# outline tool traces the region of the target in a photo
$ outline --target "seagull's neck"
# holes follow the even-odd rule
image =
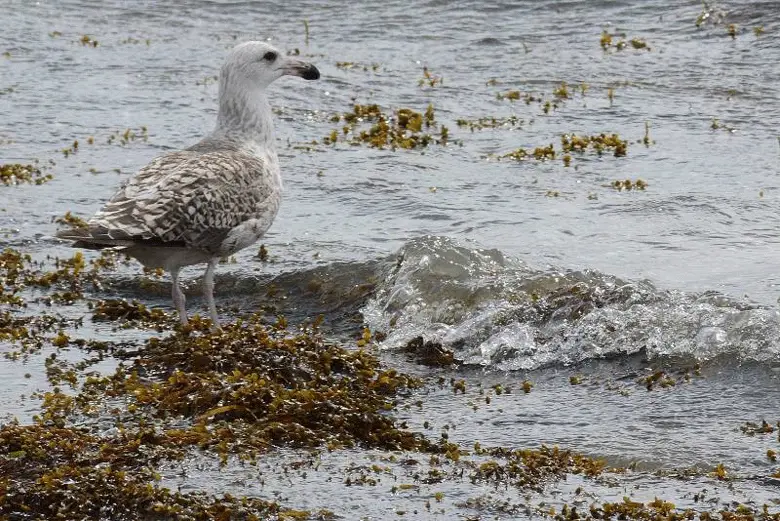
[[[264,149],[275,149],[275,140],[271,108],[265,95],[264,89],[257,88],[247,89],[240,86],[225,83],[220,85],[219,94],[219,109],[216,128],[214,132],[214,137],[226,138],[243,144],[260,146]]]

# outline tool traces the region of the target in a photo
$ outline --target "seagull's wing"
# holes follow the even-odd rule
[[[234,228],[268,212],[275,214],[278,203],[278,178],[261,158],[235,150],[202,152],[187,150],[161,156],[139,171],[88,223],[89,237],[78,237],[78,240],[100,244],[125,245],[143,243],[154,243],[161,246],[185,246],[217,253],[222,243]]]

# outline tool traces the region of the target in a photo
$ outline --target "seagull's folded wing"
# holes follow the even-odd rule
[[[223,241],[232,229],[247,221],[257,218],[268,212],[275,214],[278,203],[279,180],[261,158],[237,150],[202,152],[187,150],[158,157],[136,174],[89,222],[89,230],[95,241],[118,242],[153,242],[162,245],[182,245],[217,253]]]

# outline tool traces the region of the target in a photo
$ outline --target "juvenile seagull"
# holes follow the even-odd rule
[[[182,266],[207,263],[203,284],[203,291],[213,324],[218,326],[218,317],[213,296],[214,272],[218,260],[253,244],[261,238],[271,225],[279,209],[282,185],[279,169],[270,107],[266,98],[266,88],[275,80],[285,75],[299,76],[307,80],[319,79],[320,73],[314,65],[287,57],[266,43],[250,41],[239,45],[230,51],[220,73],[218,118],[215,130],[203,140],[187,149],[158,157],[140,170],[88,222],[87,228],[59,231],[57,237],[75,241],[72,246],[93,249],[116,248],[133,257],[148,267],[161,268],[171,273],[173,302],[183,325],[187,323],[185,296],[180,287],[179,275]]]

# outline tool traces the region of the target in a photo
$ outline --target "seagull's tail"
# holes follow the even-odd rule
[[[113,239],[103,234],[98,235],[93,233],[89,228],[73,228],[58,231],[55,236],[61,239],[73,241],[72,247],[98,250],[108,248],[126,247],[134,245],[136,241],[124,239]]]

